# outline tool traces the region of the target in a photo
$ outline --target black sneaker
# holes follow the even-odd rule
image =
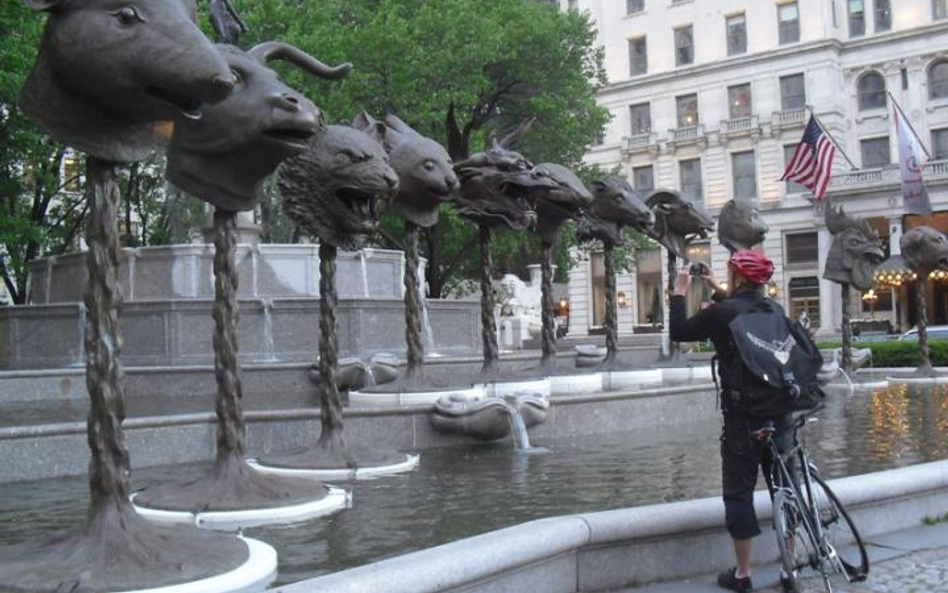
[[[786,593],[796,593],[797,589],[794,584],[794,581],[784,574],[781,569],[780,578],[780,583],[782,590]]]
[[[740,593],[750,593],[753,589],[752,581],[750,577],[746,577],[740,578],[736,577],[736,568],[731,569],[718,575],[717,583],[720,587]]]

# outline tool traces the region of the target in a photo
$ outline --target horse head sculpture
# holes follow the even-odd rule
[[[731,252],[748,249],[763,242],[769,227],[760,215],[759,208],[751,201],[744,199],[732,199],[725,204],[720,213],[717,226],[719,241]]]
[[[823,278],[842,284],[849,284],[862,291],[868,291],[873,285],[874,271],[877,265],[883,261],[884,254],[879,244],[879,235],[865,219],[852,217],[845,214],[842,207],[836,208],[827,203],[825,218],[828,230],[833,236],[833,241],[828,252],[823,274]]]
[[[595,181],[590,185],[593,201],[578,222],[577,233],[580,240],[585,241],[596,239],[613,246],[623,245],[624,241],[622,233],[623,227],[631,227],[643,232],[649,230],[654,223],[654,215],[632,188],[627,180],[610,175]]]
[[[673,255],[684,258],[686,246],[698,238],[705,239],[714,227],[713,219],[702,206],[684,197],[677,191],[660,189],[652,192],[645,202],[655,215],[655,222],[648,236],[661,243]]]
[[[266,64],[275,59],[286,60],[321,78],[337,79],[346,75],[352,65],[346,64],[331,68],[293,46],[275,42],[266,42],[246,51],[227,45],[218,46],[236,80],[234,90],[225,101],[204,109],[203,117],[197,120],[187,120],[176,125],[168,153],[166,176],[175,185],[219,208],[232,211],[251,210],[257,203],[263,181],[285,158],[305,151],[309,140],[323,128],[321,111],[308,99],[285,85]]]

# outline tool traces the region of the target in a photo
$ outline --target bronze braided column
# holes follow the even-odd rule
[[[670,318],[670,299],[674,289],[675,281],[677,274],[677,257],[669,250],[666,270],[667,276],[665,302],[668,306],[669,318]],[[679,344],[671,340],[670,331],[670,319],[664,320],[666,330],[669,336],[668,341],[669,348],[668,353],[668,359],[673,360],[677,358],[679,353]]]
[[[852,351],[852,334],[850,304],[850,285],[846,283],[841,284],[842,314],[841,326],[842,336],[842,357],[841,368],[851,379],[853,370]]]
[[[479,239],[481,270],[480,286],[481,292],[481,314],[483,353],[483,360],[482,373],[486,375],[495,371],[497,361],[499,357],[498,350],[496,322],[494,315],[492,297],[492,286],[491,282],[493,273],[492,256],[490,245],[490,228],[482,223],[479,227]]]
[[[406,220],[405,225],[405,264],[403,280],[405,292],[404,296],[406,328],[405,333],[407,349],[407,355],[406,380],[411,380],[421,376],[424,350],[421,337],[422,329],[421,316],[422,312],[418,271],[419,262],[418,243],[418,226]]]
[[[319,246],[320,268],[319,352],[320,354],[318,367],[320,382],[321,427],[322,431],[317,444],[324,445],[331,442],[344,446],[342,435],[343,424],[341,399],[338,389],[337,373],[338,367],[338,340],[336,318],[336,312],[338,297],[336,287],[336,267],[337,247],[322,241]]]
[[[916,370],[918,374],[930,375],[934,374],[930,358],[930,352],[927,335],[927,301],[925,292],[927,287],[927,272],[917,272],[917,278],[914,283],[915,287],[917,307],[917,331],[920,356],[920,363]]]
[[[617,313],[616,276],[613,254],[613,247],[611,243],[605,242],[603,252],[605,283],[605,333],[607,353],[605,359],[606,363],[614,361],[618,353],[618,345],[617,328],[618,324]]]
[[[552,264],[552,244],[546,241],[541,241],[541,304],[542,326],[542,347],[541,366],[545,367],[548,371],[552,371],[556,363],[555,331]]]

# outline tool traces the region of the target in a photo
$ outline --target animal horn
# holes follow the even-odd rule
[[[528,119],[520,123],[517,127],[501,140],[499,141],[500,147],[508,148],[518,141],[526,132],[528,132],[536,120],[535,116]]]
[[[312,74],[319,77],[332,80],[337,80],[346,76],[352,68],[352,64],[347,62],[335,67],[331,67],[327,65],[303,51],[289,44],[273,41],[261,43],[246,52],[263,64],[275,59],[285,60],[298,66]]]

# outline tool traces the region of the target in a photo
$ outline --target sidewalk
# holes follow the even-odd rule
[[[850,584],[838,576],[832,580],[833,590],[838,593],[948,593],[948,524],[941,523],[933,526],[920,525],[916,528],[872,538],[866,547],[870,557],[870,575],[865,582]],[[720,593],[725,590],[715,585],[716,574],[686,580],[651,585],[621,590],[614,593]],[[758,593],[782,593],[778,579],[778,564],[772,564],[754,569],[753,579]],[[804,580],[806,593],[824,592],[822,580],[818,575]]]

